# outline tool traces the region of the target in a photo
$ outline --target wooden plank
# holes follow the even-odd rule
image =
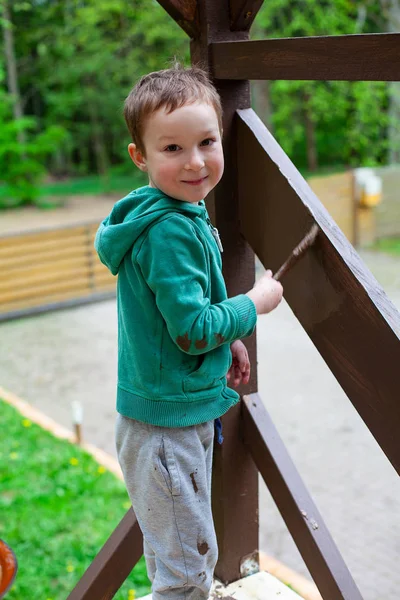
[[[230,27],[231,31],[248,31],[250,28],[254,20],[264,1],[265,0],[230,0]]]
[[[186,33],[190,38],[194,38],[198,37],[199,31],[199,27],[197,17],[197,0],[158,0],[158,2]]]
[[[35,255],[25,254],[15,256],[11,256],[4,260],[1,258],[1,272],[10,269],[10,270],[28,265],[33,263],[37,265],[41,264],[44,265],[50,263],[51,265],[54,261],[63,260],[74,257],[78,260],[83,256],[87,256],[87,247],[84,243],[70,247],[69,245],[63,248],[51,251],[51,252],[47,250],[36,254]]]
[[[400,81],[400,33],[384,33],[380,34],[350,35],[312,37],[229,42],[213,42],[210,48],[214,77],[223,79],[244,80],[337,80]]]
[[[143,551],[142,535],[133,510],[129,509],[126,514],[78,583],[69,595],[67,600],[109,600],[114,596],[142,555]]]
[[[24,244],[22,240],[19,245],[8,248],[4,247],[0,250],[0,259],[2,262],[8,259],[13,259],[19,257],[29,256],[33,261],[36,254],[40,254],[47,253],[51,254],[63,250],[68,250],[72,248],[82,247],[89,248],[89,239],[84,236],[80,236],[75,238],[65,238],[60,241],[54,240],[45,240],[39,243],[32,244]]]
[[[396,470],[400,473],[400,445],[398,441],[400,426],[400,380],[398,376],[400,360],[400,315],[389,299],[303,178],[254,112],[248,109],[238,111],[238,146],[239,186],[242,232],[264,265],[276,271],[314,223],[318,224],[320,232],[313,246],[283,281],[285,297],[296,316]]]
[[[243,413],[245,442],[249,447],[253,458],[303,558],[323,598],[328,600],[362,600],[362,597],[351,576],[319,512],[307,490],[289,455],[258,394],[253,394],[245,397],[242,405]]]
[[[213,474],[213,511],[219,549],[219,559],[216,569],[216,577],[226,584],[241,578],[240,565],[242,559],[253,552],[258,546],[258,474],[249,452],[242,442],[242,425],[239,405],[235,405],[223,418],[224,441],[222,445],[215,444]],[[224,151],[225,157],[225,175],[215,190],[207,198],[207,205],[212,219],[220,231],[224,247],[223,262],[224,274],[229,296],[245,292],[252,287],[254,280],[254,254],[240,234],[239,209],[237,187],[237,159],[234,151],[236,135],[233,124],[236,108],[250,105],[249,82],[216,82],[223,106]],[[191,43],[192,62],[209,63],[208,44],[214,40],[249,38],[247,32],[230,32],[228,3],[211,0],[199,0],[199,15],[201,26],[200,40]],[[245,341],[248,349],[252,366],[252,378],[247,390],[255,392],[257,384],[255,335]],[[243,393],[243,387],[238,393]]]
[[[43,285],[38,284],[29,288],[13,289],[0,295],[0,303],[9,303],[23,299],[44,297],[53,293],[70,292],[68,291],[91,289],[89,278],[87,277],[78,277],[72,280],[67,281],[63,280]]]
[[[88,264],[81,266],[73,265],[68,269],[59,270],[56,265],[53,265],[52,271],[50,271],[38,274],[36,273],[30,276],[9,278],[7,281],[3,281],[3,278],[0,279],[0,303],[3,293],[9,293],[15,290],[24,289],[28,291],[33,290],[43,285],[59,282],[84,278],[87,282],[91,275],[91,271],[90,266]]]
[[[14,262],[13,268],[7,268],[7,264],[1,264],[0,281],[0,285],[14,280],[35,277],[39,277],[43,274],[58,272],[63,273],[69,272],[75,268],[80,268],[89,264],[88,255],[83,251],[71,258],[69,255],[58,260],[49,261],[39,265],[36,260],[33,264],[26,266],[26,261]],[[99,262],[93,264],[93,271],[101,268],[106,269],[106,267]]]
[[[73,238],[83,236],[88,232],[93,233],[93,229],[96,225],[91,224],[89,225],[76,226],[72,227],[58,228],[47,229],[28,233],[7,235],[0,237],[0,249],[15,246],[20,246],[22,242],[26,244],[33,244],[38,242],[40,243],[45,240],[56,240],[60,241],[64,238]]]

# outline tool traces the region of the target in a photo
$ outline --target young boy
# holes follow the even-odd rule
[[[227,378],[236,386],[249,380],[250,366],[246,348],[240,340],[253,332],[258,314],[269,312],[278,305],[282,297],[282,287],[268,271],[248,293],[228,299],[221,271],[221,247],[217,231],[212,226],[203,200],[222,178],[224,164],[221,140],[222,132],[220,98],[205,73],[199,69],[175,67],[144,76],[126,98],[124,115],[133,140],[128,147],[130,157],[137,167],[148,174],[149,184],[134,191],[118,202],[99,228],[95,244],[101,260],[118,278],[118,374],[116,439],[118,456],[135,513],[144,536],[144,552],[154,600],[204,600],[208,598],[218,551],[211,509],[211,479],[214,421],[238,401],[238,394],[227,386]]]

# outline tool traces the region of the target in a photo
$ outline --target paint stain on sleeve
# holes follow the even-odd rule
[[[187,333],[183,336],[179,336],[176,338],[176,342],[181,349],[187,352],[188,352],[190,348],[191,342],[188,337],[188,333]]]
[[[201,340],[197,340],[195,343],[195,345],[196,349],[201,350],[199,349],[204,349],[207,345],[206,335],[204,335],[204,336]]]
[[[216,333],[215,335],[216,343],[220,345],[224,343],[225,339],[220,333]]]

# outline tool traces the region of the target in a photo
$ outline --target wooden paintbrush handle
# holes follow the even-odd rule
[[[280,281],[283,276],[293,267],[304,254],[309,247],[313,244],[316,238],[319,231],[318,225],[314,224],[306,236],[302,240],[294,249],[289,257],[283,264],[279,269],[273,276],[274,280]]]

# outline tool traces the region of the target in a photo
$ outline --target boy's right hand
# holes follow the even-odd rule
[[[278,306],[281,301],[283,293],[283,288],[280,282],[273,279],[271,270],[267,270],[265,274],[260,278],[253,288],[246,295],[255,303],[257,314],[263,314],[268,313]]]

